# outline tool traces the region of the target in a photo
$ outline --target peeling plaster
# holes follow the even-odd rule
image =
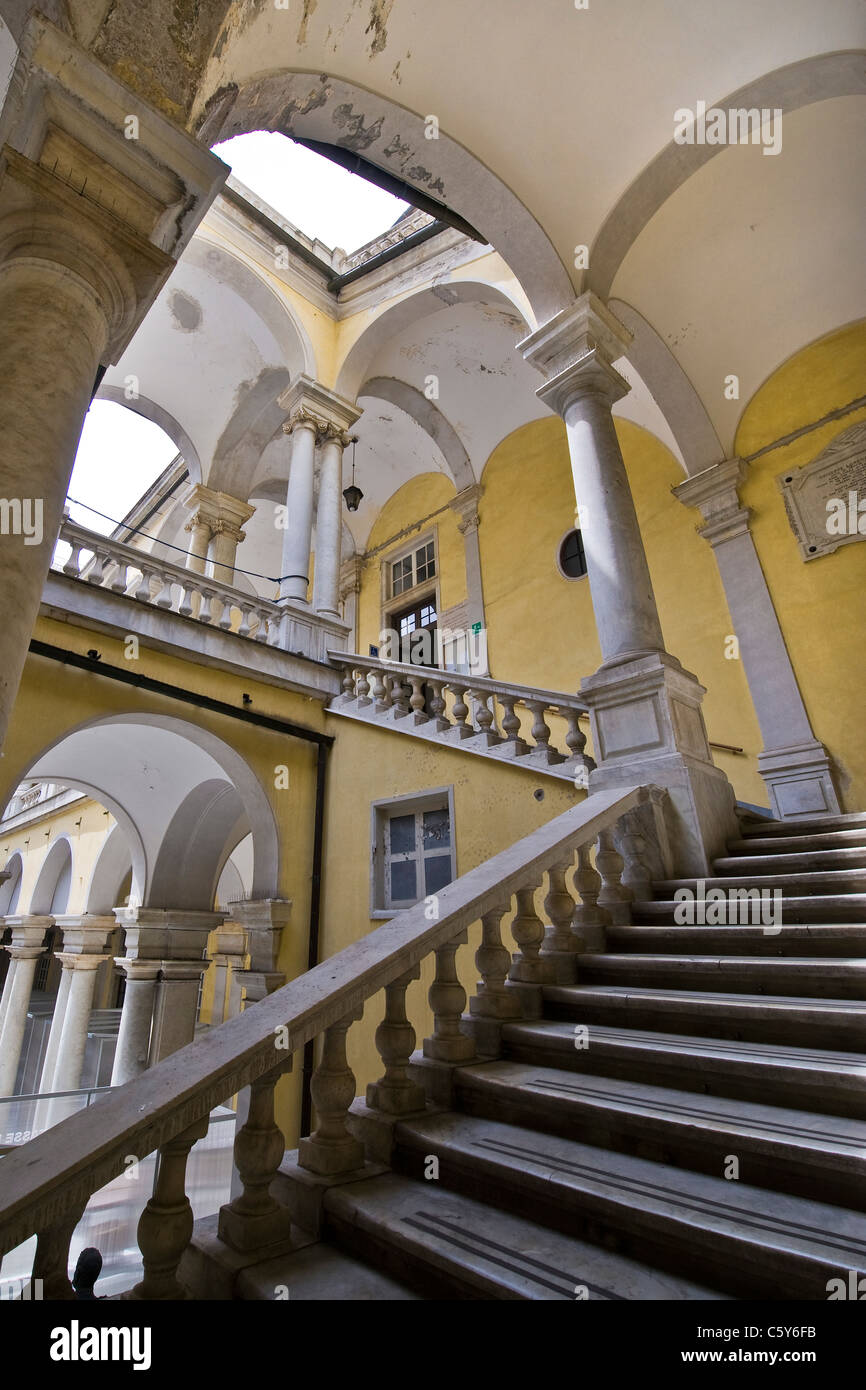
[[[304,45],[307,40],[307,30],[310,19],[317,8],[318,0],[303,0],[303,11],[296,42],[300,46]]]
[[[203,319],[202,309],[200,303],[190,295],[180,290],[175,290],[169,295],[168,306],[175,327],[182,332],[194,333],[201,327]]]
[[[363,114],[354,112],[352,103],[343,103],[334,110],[332,120],[335,126],[347,132],[336,140],[337,145],[356,151],[366,150],[380,137],[385,116],[380,115],[371,125],[365,127]]]
[[[370,15],[370,21],[364,33],[375,35],[371,44],[371,57],[383,51],[387,43],[387,22],[395,0],[372,0]]]

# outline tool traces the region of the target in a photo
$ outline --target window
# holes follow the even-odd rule
[[[405,797],[395,801],[373,803],[373,891],[371,908],[373,916],[389,916],[438,892],[455,877],[455,855],[452,828],[452,799],[450,789],[442,789],[422,795]]]
[[[412,552],[391,563],[391,596],[395,597],[434,577],[436,572],[434,548],[434,544],[432,540]]]
[[[565,578],[572,579],[581,578],[587,574],[587,567],[581,531],[576,528],[567,533],[561,542],[558,553],[558,568]]]

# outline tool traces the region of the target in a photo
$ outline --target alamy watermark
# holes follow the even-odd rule
[[[25,545],[41,545],[43,540],[43,499],[0,498],[0,535],[10,535],[23,536]]]
[[[384,662],[408,664],[430,667],[457,666],[468,667],[468,672],[476,675],[483,674],[487,669],[487,631],[478,622],[469,629],[421,628],[401,634],[394,629],[386,629],[379,633],[378,658]]]
[[[831,498],[826,501],[827,520],[826,529],[829,535],[866,535],[866,498],[861,498],[855,490],[849,490],[847,499]]]
[[[750,143],[763,145],[762,155],[778,155],[782,149],[782,108],[735,108],[728,110],[716,107],[708,108],[706,102],[698,100],[695,109],[681,108],[674,112],[674,141],[678,144],[722,145]]]
[[[763,927],[766,934],[777,934],[781,931],[783,894],[780,888],[707,888],[705,879],[698,879],[696,889],[678,888],[674,893],[674,922],[678,925],[754,925]]]

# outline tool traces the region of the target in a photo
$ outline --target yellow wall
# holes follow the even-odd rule
[[[847,544],[833,553],[804,563],[775,478],[811,462],[837,435],[866,418],[864,407],[818,427],[752,461],[741,498],[752,511],[752,534],[816,738],[823,742],[835,761],[844,810],[859,811],[866,807],[866,723],[863,716],[864,595],[866,591],[866,543]],[[790,433],[800,430],[863,395],[866,376],[866,325],[860,322],[828,336],[797,353],[770,377],[746,405],[736,436],[736,454],[745,458]]]
[[[578,795],[568,781],[558,783],[531,770],[493,762],[446,746],[436,745],[329,714],[327,728],[337,736],[329,760],[321,955],[324,960],[382,924],[369,916],[371,864],[371,802],[453,785],[458,876],[463,874],[576,803]],[[348,1036],[349,1061],[356,1075],[358,1094],[383,1071],[373,1038],[384,1011],[384,993],[368,1001],[362,1022],[354,1024]],[[432,958],[407,993],[408,1014],[416,1028],[419,1048],[423,1037],[432,1030],[432,1017],[425,999],[434,974]],[[477,924],[457,956],[458,971],[467,992],[473,991],[478,977],[473,960],[481,932]],[[540,787],[545,798],[536,801],[534,794]]]

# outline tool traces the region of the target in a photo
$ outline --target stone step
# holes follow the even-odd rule
[[[756,836],[779,836],[800,835],[812,833],[823,834],[836,830],[845,831],[862,828],[866,830],[866,812],[839,814],[778,821],[761,819],[741,826],[743,838],[751,839]]]
[[[396,1125],[395,1167],[420,1178],[431,1155],[438,1158],[440,1184],[581,1239],[589,1238],[622,1255],[692,1278],[739,1297],[778,1298],[780,1287],[788,1298],[826,1301],[829,1280],[866,1272],[866,1216],[823,1203],[687,1170],[482,1118],[443,1112]]]
[[[659,1026],[670,1032],[692,1034],[699,1037],[771,1042],[798,1046],[808,1039],[809,1045],[861,1052],[866,1046],[866,1006],[854,1001],[708,992],[597,985],[544,986],[545,1016],[577,1023],[615,1025],[651,1030]]]
[[[377,1268],[329,1244],[321,1242],[251,1267],[238,1275],[234,1293],[236,1299],[250,1301],[416,1301],[423,1297],[410,1287]]]
[[[866,1211],[866,1123],[734,1099],[702,1096],[630,1080],[585,1076],[531,1062],[498,1061],[456,1069],[455,1078],[456,1108],[464,1113],[501,1121],[725,1178],[732,1156],[738,1161],[735,1180]]]
[[[581,956],[578,966],[578,978],[581,983],[633,984],[675,989],[681,986],[699,990],[747,992],[753,995],[791,995],[799,997],[866,1000],[866,959],[843,958],[828,960],[806,957],[765,958],[756,956],[681,954],[672,955],[590,953]]]
[[[866,921],[866,893],[827,893],[810,896],[784,895],[781,905],[781,924],[797,924],[816,925],[821,923],[854,925]],[[634,901],[631,906],[636,925],[647,926],[662,923],[681,925],[675,920],[674,913],[678,908],[678,915],[682,915],[682,905],[671,897]],[[731,917],[736,913],[739,921],[745,917],[744,925],[751,925],[755,906],[764,911],[761,904],[732,902],[726,904],[726,910]],[[775,914],[775,900],[771,898],[767,900],[766,915]],[[718,886],[731,887],[731,880],[714,880]],[[711,904],[706,904],[705,912],[711,908]]]
[[[758,834],[745,838],[730,840],[727,847],[730,854],[757,853],[765,850],[779,854],[797,853],[802,850],[820,849],[857,848],[866,846],[866,826],[862,829],[839,830],[822,833],[763,836]]]
[[[770,956],[866,957],[866,924],[794,924],[783,926],[779,933],[771,935],[759,926],[687,926],[671,925],[649,926],[610,926],[605,929],[608,947],[617,952],[626,953],[714,955],[721,954]]]
[[[728,893],[733,888],[750,889],[782,890],[783,895],[787,896],[786,890],[791,890],[794,897],[806,894],[860,894],[866,901],[866,870],[853,868],[842,870],[761,873],[755,872],[738,874],[734,879],[727,876],[711,877],[701,880],[682,878],[654,881],[653,886],[654,896],[664,898],[672,897],[676,890],[685,888],[696,892],[698,881],[704,883],[704,892],[716,887]]]
[[[576,1040],[574,1023],[545,1020],[507,1024],[501,1032],[505,1057],[583,1073],[650,1083],[710,1096],[721,1096],[784,1105],[792,1108],[866,1120],[866,1057],[854,1053],[741,1041],[732,1041],[588,1024],[585,1037]]]
[[[452,1191],[438,1181],[416,1181],[393,1172],[365,1180],[330,1188],[324,1200],[327,1237],[354,1251],[403,1283],[416,1285],[427,1298],[546,1301],[574,1301],[576,1297],[596,1301],[720,1299],[726,1297],[700,1283],[653,1269],[644,1264]]]
[[[830,849],[802,849],[795,852],[769,852],[757,853],[745,852],[716,859],[713,865],[715,873],[720,876],[769,875],[800,873],[851,868],[866,868],[866,844],[861,847],[838,847]]]

